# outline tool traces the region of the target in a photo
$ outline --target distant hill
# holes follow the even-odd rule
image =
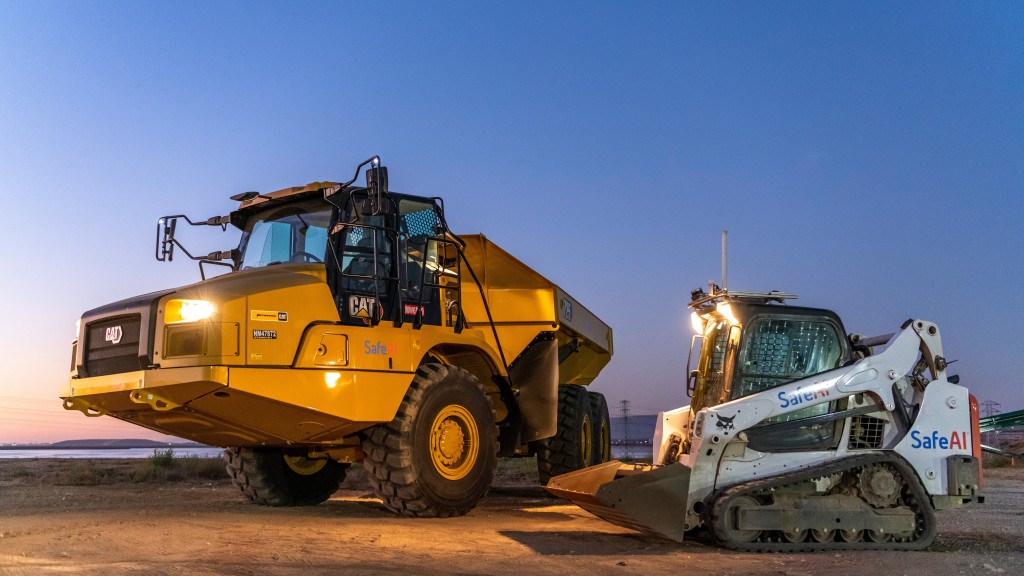
[[[96,449],[103,448],[116,449],[139,448],[156,448],[190,446],[202,446],[201,444],[190,442],[162,442],[145,439],[82,439],[78,440],[66,440],[47,445],[52,448],[81,449]]]

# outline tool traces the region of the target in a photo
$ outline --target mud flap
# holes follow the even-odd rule
[[[680,463],[657,467],[629,465],[616,460],[552,478],[545,488],[551,494],[570,501],[597,516],[614,524],[639,531],[648,532],[681,542],[684,536],[690,473],[690,468]]]

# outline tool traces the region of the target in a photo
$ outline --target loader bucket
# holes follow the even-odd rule
[[[681,542],[684,536],[690,473],[690,468],[680,463],[657,467],[624,464],[616,460],[552,478],[544,488],[551,494],[570,501],[597,516],[614,524],[639,531],[648,532]]]

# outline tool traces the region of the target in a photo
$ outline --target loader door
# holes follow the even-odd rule
[[[696,374],[691,410],[695,413],[706,407],[715,406],[729,400],[729,395],[733,360],[741,332],[739,326],[732,326],[725,321],[709,322],[704,334]]]
[[[804,316],[759,315],[747,322],[737,358],[735,379],[730,399],[740,398],[777,387],[790,382],[837,368],[844,357],[844,350],[839,328],[827,319]],[[749,445],[756,450],[769,452],[782,451],[817,450],[835,448],[843,422],[819,417],[838,410],[837,402],[816,405],[788,414],[766,420],[762,425],[748,430]]]

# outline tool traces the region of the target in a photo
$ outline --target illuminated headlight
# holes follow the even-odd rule
[[[721,302],[716,305],[716,309],[718,313],[722,315],[731,325],[738,325],[739,323],[734,315],[730,305],[726,302]]]
[[[216,311],[215,305],[211,302],[203,300],[195,300],[173,299],[168,301],[165,310],[165,323],[168,324],[180,322],[193,322],[210,318]]]
[[[691,321],[692,327],[696,334],[702,335],[704,332],[704,321],[695,310],[691,315]]]

